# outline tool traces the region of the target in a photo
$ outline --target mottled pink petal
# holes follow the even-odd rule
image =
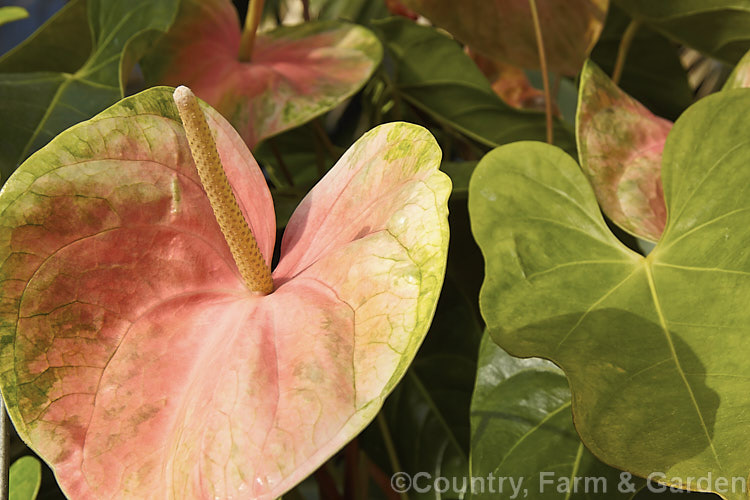
[[[661,179],[661,157],[666,137],[672,127],[672,123],[653,114],[637,101],[622,91],[593,63],[587,62],[582,71],[576,129],[580,161],[582,167],[592,185],[604,213],[621,228],[639,237],[654,241],[658,240],[665,226],[666,212]]]
[[[251,295],[245,288],[197,178],[169,90],[154,89],[128,99],[56,138],[21,166],[0,194],[0,252],[3,395],[19,434],[52,466],[65,493],[72,498],[277,498],[318,467],[368,424],[406,369],[429,326],[443,279],[447,247],[447,201],[451,184],[439,170],[440,150],[425,130],[410,124],[388,124],[366,134],[314,189],[293,218],[280,268],[274,274],[276,290],[267,296]],[[240,138],[214,110],[207,109],[224,165],[268,260],[273,243],[273,212],[265,181]]]
[[[335,107],[358,90],[369,78],[382,57],[382,48],[374,35],[363,27],[341,22],[315,22],[293,27],[280,28],[258,35],[250,63],[240,62],[238,58],[241,34],[237,12],[230,0],[183,0],[177,20],[169,34],[144,63],[145,72],[151,81],[174,86],[187,85],[201,98],[213,106],[228,119],[251,148],[263,139],[299,125]]]
[[[523,68],[539,68],[539,57],[530,8],[528,0],[466,0],[459,2],[452,0],[402,0],[405,4],[448,31],[461,41],[485,56]],[[610,0],[544,0],[537,3],[547,59],[551,71],[569,75],[576,75],[601,34]]]

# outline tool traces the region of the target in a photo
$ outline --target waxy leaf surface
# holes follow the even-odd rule
[[[593,63],[587,62],[582,71],[576,123],[578,147],[581,166],[591,182],[602,209],[612,221],[625,230],[644,239],[656,241],[662,233],[666,218],[661,176],[662,153],[667,135],[672,127],[672,122],[654,115],[640,103],[621,90]]]
[[[495,344],[486,333],[480,347],[475,387],[471,405],[472,444],[471,449],[471,477],[487,478],[491,476],[513,478],[517,485],[519,478],[523,478],[522,487],[527,489],[529,498],[561,500],[599,498],[631,498],[644,482],[632,478],[633,487],[617,489],[616,485],[620,484],[620,472],[600,462],[583,446],[573,426],[570,393],[567,380],[561,370],[547,360],[537,358],[521,359],[509,355]],[[476,492],[471,498],[506,499],[514,498],[514,490],[509,482],[504,482],[501,492],[496,478],[491,491],[486,483],[485,490]],[[582,478],[577,484],[575,478]]]
[[[292,27],[283,27],[258,35],[250,62],[240,62],[239,57],[241,33],[237,11],[230,0],[183,0],[178,18],[169,34],[144,63],[144,71],[150,81],[173,86],[187,85],[201,98],[213,106],[228,119],[251,148],[266,138],[302,124],[332,109],[356,92],[368,79],[382,58],[382,49],[376,37],[368,30],[360,26],[336,21],[308,23]]]
[[[443,278],[448,240],[446,204],[451,183],[438,169],[440,152],[433,138],[421,127],[400,123],[381,126],[362,137],[300,204],[286,228],[272,293],[261,297],[247,292],[201,187],[169,89],[156,88],[122,101],[94,118],[63,133],[23,164],[7,183],[0,197],[0,274],[2,281],[2,391],[18,433],[53,467],[64,491],[73,498],[276,498],[305,477],[366,426],[405,371],[430,324]],[[272,201],[261,172],[241,138],[218,112],[205,107],[227,175],[267,262],[271,259],[275,233]]]
[[[693,90],[688,82],[688,74],[680,59],[679,45],[646,25],[639,25],[629,47],[618,86],[658,115],[674,121],[682,112],[694,102]],[[609,75],[613,74],[621,41],[632,19],[616,5],[611,5],[607,17],[607,21],[599,39],[591,54],[591,59]]]
[[[528,0],[468,0],[459,3],[452,0],[405,0],[404,3],[451,33],[464,43],[488,57],[524,68],[539,68],[539,58],[531,12]],[[576,75],[601,33],[610,0],[547,0],[537,2],[548,64],[552,71],[570,75]]]
[[[486,276],[479,303],[494,340],[513,355],[547,357],[564,369],[572,387],[572,405],[577,429],[586,446],[604,462],[645,477],[658,470],[667,476],[661,481],[691,489],[704,489],[694,479],[711,473],[712,477],[746,478],[750,469],[750,455],[741,444],[748,432],[746,416],[750,408],[750,363],[747,356],[750,312],[745,303],[750,290],[750,258],[746,248],[750,237],[750,171],[747,167],[750,156],[750,91],[739,89],[708,96],[689,108],[671,130],[664,149],[662,175],[668,218],[663,235],[647,258],[630,251],[613,236],[602,218],[593,191],[575,161],[558,148],[538,143],[519,143],[496,149],[480,162],[471,181],[469,200],[473,231],[486,259]],[[747,498],[745,492],[720,491],[716,484],[710,487],[727,499]]]
[[[169,27],[177,11],[178,0],[74,0],[64,7],[32,36],[0,59],[0,138],[0,173],[5,180],[23,160],[69,126],[89,118],[123,97],[125,82],[133,65],[158,35]]]

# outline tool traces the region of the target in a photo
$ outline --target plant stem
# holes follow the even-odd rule
[[[634,19],[629,24],[624,32],[619,45],[614,69],[612,77],[612,81],[617,85],[620,82],[628,52],[637,31],[640,26],[640,23]]]
[[[3,398],[0,396],[0,448],[0,500],[8,500],[9,496],[9,479],[10,457],[10,421],[8,416]]]
[[[319,497],[330,500],[342,500],[337,488],[334,480],[328,469],[328,463],[324,463],[314,474],[315,479],[318,485]]]
[[[323,145],[331,159],[336,160],[340,157],[343,152],[336,146],[332,142],[330,138],[318,118],[312,121],[313,129]]]
[[[377,415],[376,419],[385,444],[388,456],[394,471],[394,473],[403,472],[401,465],[396,452],[392,437],[388,428],[388,425],[381,410]],[[400,496],[402,500],[408,500],[408,495],[404,492],[400,492]]]
[[[546,133],[546,137],[547,143],[552,144],[554,139],[553,133],[553,122],[552,118],[553,106],[552,95],[550,89],[549,77],[541,27],[539,17],[535,0],[529,0],[539,56],[540,65],[543,81],[543,86],[545,97]]]
[[[269,141],[269,146],[272,152],[278,163],[279,170],[281,170],[282,174],[290,187],[294,187],[295,185],[294,181],[289,169],[284,161],[280,151],[278,148],[274,138],[270,138]]]
[[[346,500],[356,500],[359,487],[358,481],[359,477],[359,446],[355,437],[344,449],[345,464],[344,485],[344,493],[343,498]]]
[[[240,62],[250,62],[256,38],[256,33],[262,17],[264,2],[266,0],[249,0],[248,4],[248,8],[241,40],[239,58]]]
[[[387,475],[373,462],[365,455],[363,455],[363,459],[366,463],[366,468],[369,475],[384,494],[388,500],[401,500],[400,496],[393,488]]]

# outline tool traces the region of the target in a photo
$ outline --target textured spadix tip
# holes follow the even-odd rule
[[[173,98],[178,107],[186,107],[190,99],[195,97],[192,91],[188,87],[184,86],[180,86],[175,89],[173,94]]]

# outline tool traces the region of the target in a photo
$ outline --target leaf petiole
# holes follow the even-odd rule
[[[622,36],[618,49],[614,70],[612,76],[612,80],[616,86],[619,84],[622,74],[629,49],[636,33],[640,27],[640,23],[635,19],[630,22]]]
[[[240,62],[247,62],[251,61],[255,41],[258,27],[262,17],[263,9],[265,0],[249,0],[247,13],[241,40],[239,58]]]
[[[541,25],[535,0],[529,0],[539,56],[540,67],[543,80],[543,86],[545,97],[546,134],[547,143],[553,144],[554,140],[553,132],[552,109],[552,96],[550,88],[548,68],[547,67],[546,56],[541,27]]]

